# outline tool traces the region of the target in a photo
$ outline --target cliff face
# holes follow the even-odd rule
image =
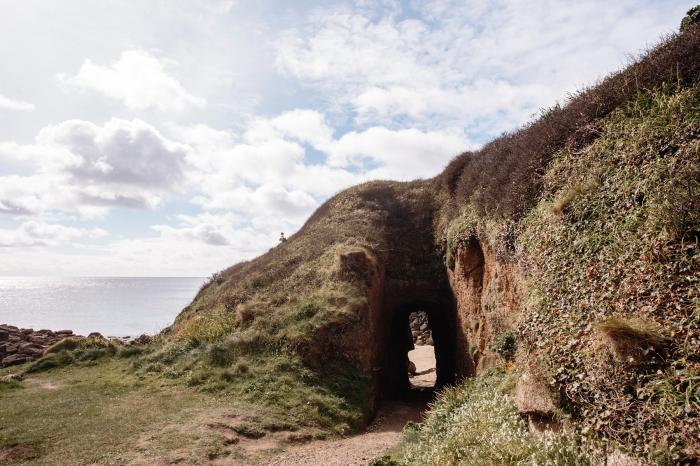
[[[369,411],[384,397],[398,396],[408,388],[404,357],[410,344],[409,313],[426,311],[435,342],[438,385],[450,384],[504,363],[524,377],[521,386],[537,392],[548,412],[520,411],[551,423],[574,421],[581,435],[602,439],[658,461],[661,450],[670,462],[700,457],[700,402],[700,294],[698,290],[700,213],[700,27],[689,27],[683,34],[672,37],[631,66],[572,98],[566,106],[554,108],[521,130],[490,143],[479,152],[459,155],[437,179],[408,183],[373,182],[342,192],[323,205],[298,233],[263,256],[216,274],[171,328],[174,336],[199,345],[226,339],[240,351],[287,351],[298,355],[315,371],[334,366],[358,369],[367,387]]]

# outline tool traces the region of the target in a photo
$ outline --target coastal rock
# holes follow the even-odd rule
[[[0,364],[0,366],[5,367],[13,365],[22,364],[29,361],[30,357],[18,354],[16,354],[5,357]]]
[[[143,334],[132,341],[136,344],[142,345],[151,343],[153,339],[153,337],[145,334]]]
[[[9,339],[10,335],[8,331],[0,329],[0,341],[6,341]]]

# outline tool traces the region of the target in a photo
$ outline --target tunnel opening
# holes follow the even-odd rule
[[[407,360],[409,379],[412,388],[425,389],[434,388],[436,377],[436,362],[432,334],[428,320],[427,314],[423,311],[409,313],[409,322],[412,340],[412,346],[407,356]]]
[[[395,310],[389,331],[388,345],[386,347],[383,375],[383,394],[385,399],[403,400],[416,399],[430,399],[434,390],[456,382],[456,362],[455,313],[454,302],[449,292],[441,299],[424,301],[419,299],[400,306]],[[409,369],[409,352],[416,350],[409,316],[417,311],[425,314],[433,345],[428,347],[428,352],[432,349],[434,356],[434,384],[412,384]]]

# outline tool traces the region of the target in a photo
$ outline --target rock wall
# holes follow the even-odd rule
[[[515,328],[521,305],[523,288],[521,274],[516,265],[505,260],[500,260],[487,244],[475,239],[457,249],[454,271],[449,271],[450,282],[457,305],[457,335],[458,351],[467,355],[466,362],[458,371],[461,375],[476,375],[482,373],[497,364],[501,357],[494,348],[494,341],[501,335]]]

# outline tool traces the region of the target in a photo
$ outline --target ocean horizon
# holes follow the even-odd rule
[[[95,276],[73,277],[43,276],[0,276],[0,322],[25,328],[59,330],[68,329],[83,335],[96,331],[106,336],[137,336],[144,333],[155,334],[172,323],[179,312],[190,303],[207,277],[103,277]]]

